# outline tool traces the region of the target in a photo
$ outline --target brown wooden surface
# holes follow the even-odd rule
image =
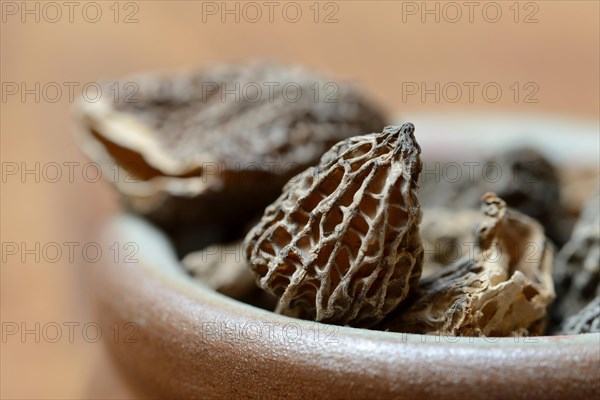
[[[106,77],[119,77],[136,71],[208,66],[216,62],[262,57],[308,65],[351,80],[364,87],[389,110],[410,111],[458,110],[478,113],[486,110],[573,116],[595,121],[599,119],[599,6],[597,1],[538,1],[537,24],[514,23],[510,2],[502,2],[503,17],[499,23],[487,23],[477,11],[471,24],[464,17],[457,23],[420,22],[418,16],[402,20],[402,1],[340,1],[336,24],[313,23],[309,8],[312,2],[301,2],[304,17],[297,24],[288,23],[275,13],[275,23],[220,22],[217,16],[202,22],[202,2],[138,1],[137,24],[114,23],[111,2],[99,2],[104,16],[98,23],[86,22],[76,8],[72,24],[65,14],[58,23],[35,22],[30,15],[26,21],[5,13],[6,1],[2,1],[1,41],[1,82],[24,82],[30,87],[36,84],[76,82],[81,85]],[[1,206],[1,242],[26,243],[27,247],[52,242],[86,242],[99,222],[118,207],[115,196],[107,184],[85,182],[78,167],[73,184],[64,177],[57,183],[35,182],[30,174],[24,181],[11,175],[2,183]],[[100,398],[128,396],[116,381],[100,343],[90,343],[76,336],[72,344],[64,337],[56,343],[36,342],[30,334],[24,341],[13,335],[1,343],[1,398]],[[85,306],[85,292],[78,291],[81,256],[70,262],[64,256],[55,263],[11,256],[1,266],[1,316],[4,330],[7,322],[36,324],[95,321]],[[31,168],[37,163],[85,162],[74,143],[69,115],[71,105],[66,93],[55,103],[11,96],[1,103],[1,152],[4,172],[8,161]],[[402,83],[497,82],[506,92],[500,102],[493,104],[478,99],[474,102],[422,102],[414,97],[404,103],[400,91]],[[514,102],[507,91],[512,82],[535,82],[539,87],[536,104]],[[120,20],[130,10],[121,8]]]

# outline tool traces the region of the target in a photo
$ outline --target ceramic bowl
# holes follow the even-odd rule
[[[97,308],[98,317],[106,330],[118,328],[120,335],[106,342],[120,372],[139,396],[152,398],[245,399],[301,399],[324,398],[357,399],[426,398],[499,398],[595,398],[600,392],[600,334],[522,338],[462,338],[403,334],[333,326],[289,318],[241,303],[206,288],[189,278],[180,266],[172,247],[160,231],[139,218],[123,214],[115,216],[100,229],[97,240],[109,246],[114,243],[124,246],[130,244],[128,257],[122,254],[118,261],[105,259],[86,268],[86,281]],[[421,142],[424,152],[436,142],[423,133]],[[416,117],[417,135],[423,128]],[[590,147],[581,151],[592,158]],[[452,135],[452,143],[461,138]]]

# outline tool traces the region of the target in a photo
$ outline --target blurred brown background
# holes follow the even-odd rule
[[[100,221],[119,207],[109,184],[82,180],[82,167],[86,162],[73,141],[68,87],[73,86],[76,98],[85,84],[107,77],[121,77],[133,72],[207,66],[219,62],[261,57],[310,66],[359,84],[391,112],[438,111],[484,112],[491,111],[560,115],[596,122],[599,118],[600,96],[599,5],[598,1],[556,1],[476,3],[471,16],[461,1],[449,7],[440,2],[361,1],[297,1],[292,7],[277,1],[270,23],[269,10],[260,0],[261,16],[241,2],[161,1],[120,1],[74,2],[72,10],[60,3],[1,1],[1,145],[2,167],[1,213],[2,256],[1,277],[1,398],[126,398],[108,363],[101,344],[84,339],[80,328],[95,319],[86,309],[85,290],[80,289],[81,246],[70,260],[66,251],[53,263],[54,254],[42,254],[47,243],[87,242]],[[504,91],[497,103],[488,102],[477,89],[472,103],[465,92],[457,103],[416,95],[403,98],[402,88],[412,82],[434,87],[435,83],[461,82],[497,83]],[[531,82],[539,89],[534,96],[538,103],[526,103],[524,85]],[[53,344],[47,339],[56,335],[49,322],[62,326],[62,337]],[[65,323],[79,323],[71,343]],[[516,81],[522,90],[516,99],[510,88]],[[34,332],[21,337],[21,328],[39,332],[39,344]],[[62,177],[53,183],[56,174],[53,163],[59,164]],[[64,163],[74,163],[72,180]],[[223,15],[224,8],[239,11]],[[40,171],[22,175],[23,170]],[[57,97],[55,86],[63,88]],[[434,14],[424,14],[424,6]],[[19,333],[10,334],[18,326]]]

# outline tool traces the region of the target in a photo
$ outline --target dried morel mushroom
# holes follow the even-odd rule
[[[308,169],[288,182],[282,195],[267,208],[261,221],[246,237],[246,255],[256,276],[258,285],[279,298],[277,311],[284,314],[329,323],[368,327],[379,321],[406,297],[411,286],[416,284],[420,275],[423,256],[422,243],[418,232],[421,213],[417,198],[417,180],[421,170],[420,149],[414,137],[413,124],[405,124],[400,127],[388,126],[380,133],[353,137],[339,143],[322,156],[319,166]]]
[[[442,268],[471,254],[477,242],[474,231],[481,219],[481,213],[474,209],[467,209],[455,210],[443,207],[423,209],[423,217],[420,226],[420,233],[423,241],[424,251],[424,257],[422,277],[428,276]]]
[[[503,152],[492,158],[481,160],[481,168],[474,167],[476,172],[465,171],[457,181],[438,176],[433,180],[431,173],[423,174],[421,185],[420,200],[423,207],[446,207],[459,209],[470,208],[477,208],[479,195],[486,192],[495,192],[501,198],[505,200],[508,206],[536,219],[543,225],[548,236],[557,244],[563,244],[568,238],[570,227],[562,223],[565,211],[561,201],[560,184],[556,168],[538,151],[527,147]],[[429,167],[426,162],[425,171],[435,171],[435,168]],[[445,166],[438,169],[443,172]]]
[[[114,83],[108,81],[104,86],[104,96],[96,103],[80,102],[78,109],[83,149],[91,159],[102,166],[104,176],[114,183],[131,209],[166,227],[197,226],[198,222],[214,221],[237,224],[261,211],[280,194],[283,184],[298,172],[316,163],[324,152],[339,140],[368,131],[381,129],[385,123],[381,112],[357,91],[345,84],[335,83],[301,68],[259,63],[219,66],[204,71],[173,76],[153,75],[137,76]]]
[[[569,335],[588,333],[600,333],[600,296],[597,296],[586,306],[578,313],[566,319],[563,323],[558,334]]]
[[[551,276],[552,262],[552,251],[544,235],[543,228],[534,220],[519,213],[506,208],[506,203],[493,194],[484,195],[482,208],[486,218],[478,227],[479,250],[474,257],[461,260],[422,280],[413,295],[414,300],[383,324],[383,329],[411,333],[470,336],[485,336],[536,335],[542,334],[545,324],[546,308],[554,298],[553,285]]]
[[[249,269],[243,254],[243,247],[241,241],[223,245],[212,245],[202,250],[191,253],[185,256],[182,261],[183,268],[199,282],[217,291],[230,297],[238,299],[242,298],[250,293],[256,288],[253,276]]]
[[[576,225],[570,240],[566,243],[557,255],[556,269],[554,275],[558,300],[552,310],[553,322],[558,325],[568,317],[577,313],[596,296],[600,296],[600,193],[597,193],[587,204],[579,220]]]

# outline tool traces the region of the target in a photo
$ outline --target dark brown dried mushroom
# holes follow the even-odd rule
[[[558,301],[553,308],[552,313],[554,323],[558,325],[568,317],[577,313],[596,296],[600,296],[600,193],[597,193],[593,198],[589,200],[579,220],[576,225],[570,240],[566,243],[557,255],[556,266],[554,274]]]
[[[559,330],[559,334],[566,335],[571,335],[587,333],[600,333],[600,296],[597,296],[586,306],[575,315],[571,316],[565,320]]]
[[[277,311],[284,314],[329,323],[368,327],[379,321],[406,297],[411,286],[415,285],[420,275],[423,256],[421,240],[418,232],[421,213],[417,199],[417,181],[421,168],[420,149],[414,137],[413,124],[405,124],[401,127],[389,126],[380,133],[354,137],[338,143],[323,156],[319,165],[305,171],[288,182],[281,197],[267,208],[261,222],[246,236],[247,256],[260,287],[277,296],[279,300]]]
[[[465,258],[422,280],[412,297],[412,302],[401,308],[383,324],[382,329],[411,333],[468,336],[510,336],[539,335],[544,332],[546,309],[554,297],[551,274],[552,264],[552,250],[544,235],[542,226],[531,218],[506,208],[505,202],[492,194],[485,194],[482,206],[485,218],[478,228],[479,249],[473,258]]]
[[[114,183],[130,208],[165,227],[197,226],[198,222],[216,221],[222,224],[232,223],[239,224],[261,211],[280,194],[283,184],[298,172],[316,163],[324,152],[339,140],[368,131],[382,129],[385,121],[380,111],[349,85],[334,82],[301,68],[259,63],[243,65],[225,65],[202,71],[171,76],[155,75],[136,76],[116,83],[121,90],[117,101],[107,94],[96,103],[80,102],[78,109],[78,121],[81,127],[82,147],[89,157],[103,168],[104,177]],[[113,94],[111,82],[106,82],[104,92]]]
[[[571,227],[564,219],[565,210],[561,201],[560,184],[556,168],[538,151],[527,147],[503,152],[491,158],[473,160],[469,163],[463,163],[464,171],[460,171],[460,175],[445,176],[442,172],[449,168],[445,165],[437,166],[425,164],[425,171],[430,171],[422,175],[420,200],[423,207],[446,207],[458,209],[477,208],[479,195],[486,192],[495,192],[500,198],[504,199],[509,207],[536,219],[544,226],[547,236],[560,246],[567,241]],[[441,171],[433,178],[431,171]]]

